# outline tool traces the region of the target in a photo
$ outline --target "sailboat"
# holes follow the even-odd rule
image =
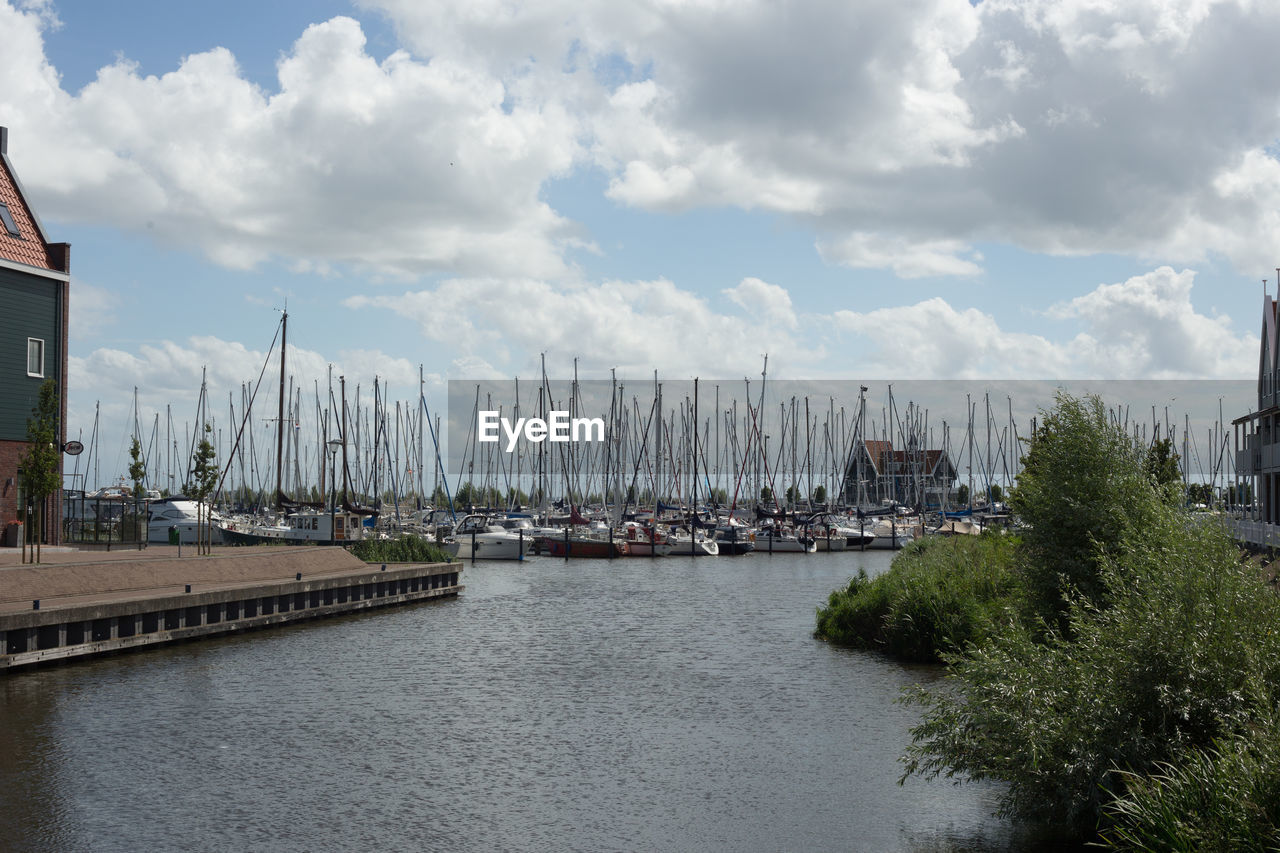
[[[345,442],[343,442],[343,505],[340,510],[335,499],[333,505],[325,512],[323,504],[292,501],[284,495],[282,484],[285,414],[284,410],[286,369],[287,313],[286,309],[281,316],[281,336],[279,410],[277,420],[276,487],[275,504],[278,519],[273,522],[225,519],[218,525],[225,542],[236,545],[259,544],[336,544],[359,540],[364,536],[363,518],[370,513],[347,504]],[[343,398],[343,435],[345,435],[345,392]]]

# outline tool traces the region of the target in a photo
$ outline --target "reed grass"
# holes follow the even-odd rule
[[[1019,599],[1017,578],[1012,568],[1015,538],[993,533],[978,537],[926,537],[907,546],[895,558],[889,570],[872,580],[862,569],[845,587],[832,592],[825,607],[818,608],[816,636],[838,644],[883,651],[902,660],[917,662],[941,662],[944,655],[984,641],[998,625],[1012,617],[1007,613]]]

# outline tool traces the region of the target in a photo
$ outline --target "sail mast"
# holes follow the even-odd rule
[[[286,362],[285,357],[287,338],[287,308],[282,312],[281,329],[280,384],[278,398],[277,439],[276,470],[276,489],[275,506],[278,511],[282,509],[282,502],[283,494],[282,487],[284,419]]]

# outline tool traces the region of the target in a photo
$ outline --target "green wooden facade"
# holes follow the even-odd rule
[[[0,440],[25,441],[27,433],[27,422],[37,401],[39,386],[45,379],[28,376],[28,338],[35,338],[44,341],[44,377],[58,380],[62,374],[61,355],[64,350],[61,334],[62,307],[59,303],[63,284],[55,280],[0,267],[0,364]]]

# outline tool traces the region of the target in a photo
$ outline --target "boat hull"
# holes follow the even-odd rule
[[[491,534],[478,534],[473,540],[471,536],[462,535],[449,544],[456,547],[455,556],[462,560],[521,560],[526,553],[531,553],[533,543],[530,538],[521,538],[517,536],[495,536]]]
[[[553,557],[602,558],[625,556],[628,551],[620,542],[603,540],[571,538],[567,540],[562,538],[556,539],[549,537],[543,540],[543,549]]]

